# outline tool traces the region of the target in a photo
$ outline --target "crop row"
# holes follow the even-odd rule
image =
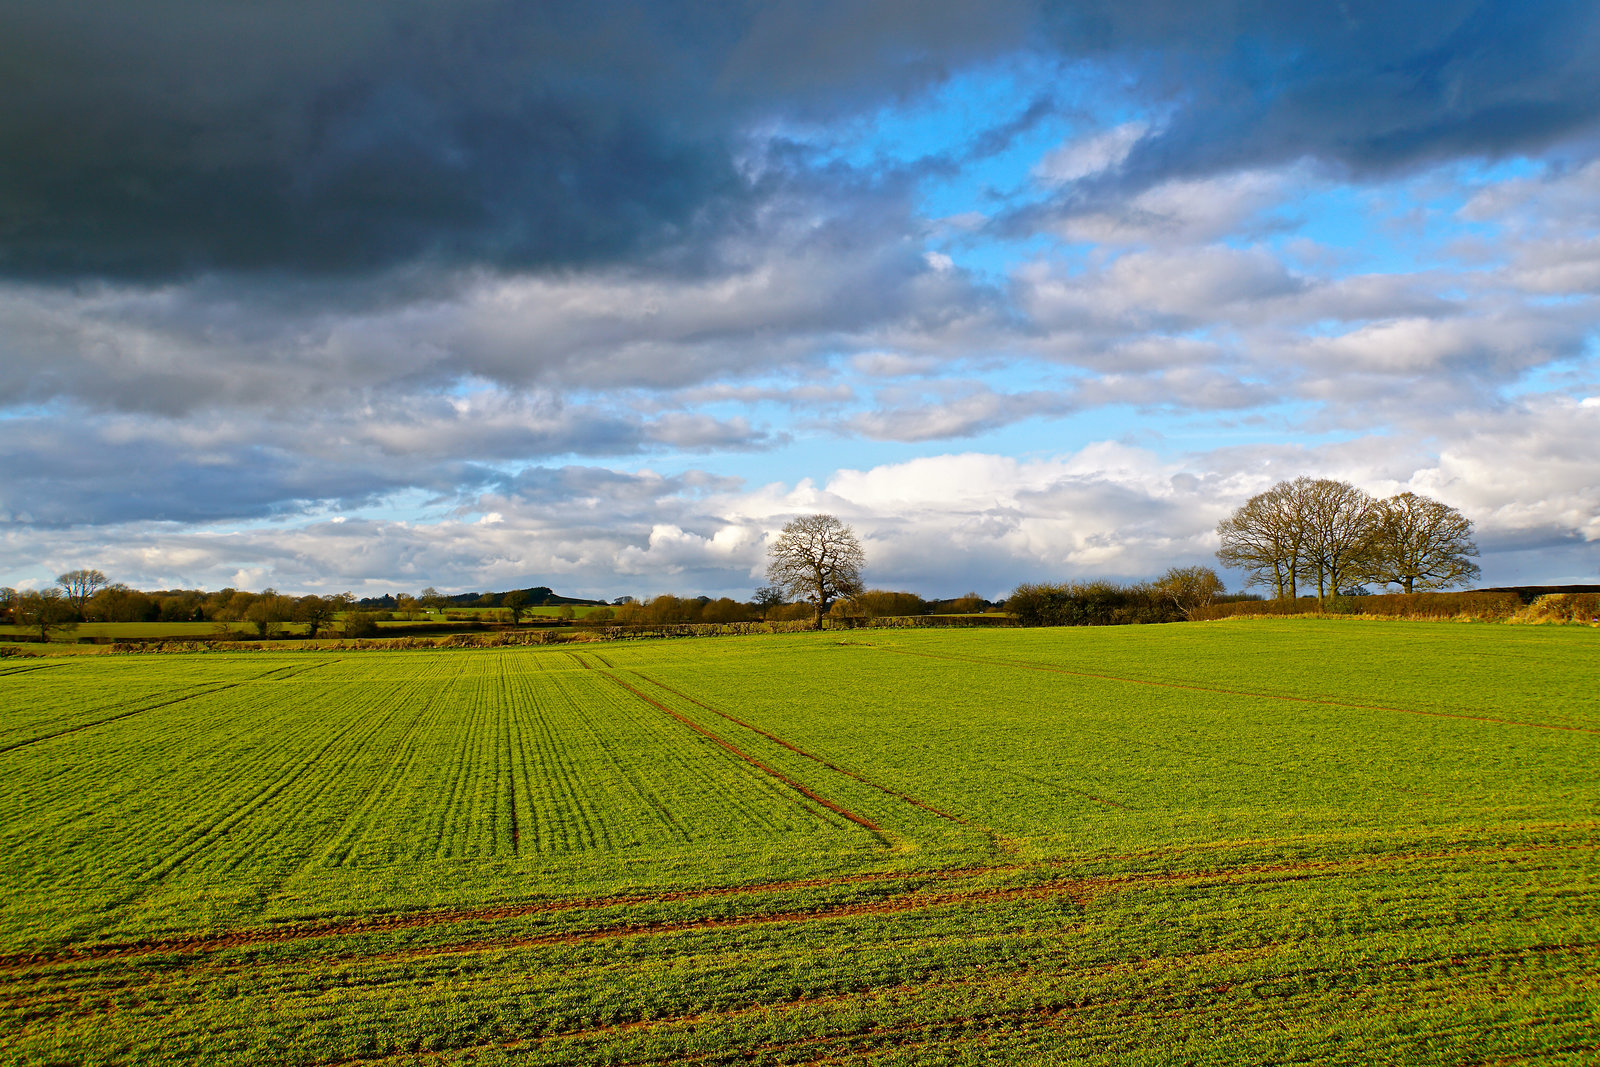
[[[13,771],[0,786],[0,803],[28,817],[7,820],[0,833],[19,926],[51,927],[56,937],[79,929],[58,919],[64,910],[87,922],[159,909],[186,899],[226,911],[270,899],[289,912],[360,897],[361,884],[404,899],[430,899],[455,890],[463,876],[494,893],[504,865],[545,867],[551,857],[611,854],[599,867],[619,874],[652,852],[665,856],[706,847],[786,858],[796,850],[830,858],[879,845],[856,825],[797,794],[603,675],[539,653],[413,655],[373,670],[370,657],[306,664],[297,672],[261,673],[270,660],[255,656],[256,675],[144,708],[137,703],[90,727],[1,754]]]
[[[547,913],[364,935],[326,934],[307,941],[41,965],[0,975],[0,1019],[11,1056],[126,1059],[155,1053],[207,1062],[327,1063],[431,1056],[540,1063],[793,1061],[920,1049],[939,1056],[977,1055],[991,1039],[1036,1048],[1041,1057],[1116,1062],[1151,1041],[1188,1042],[1196,1062],[1271,1061],[1273,1044],[1291,1031],[1317,1055],[1372,1061],[1420,1055],[1419,1032],[1448,1051],[1528,1055],[1580,1043],[1599,987],[1593,840],[1558,848],[1490,842],[1447,854],[1369,853],[1308,864],[1244,864],[1181,877],[1135,872],[1085,879],[1060,866],[971,873],[953,879],[859,882],[737,897]]]

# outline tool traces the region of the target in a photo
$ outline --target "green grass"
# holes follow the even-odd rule
[[[486,615],[497,618],[502,612],[509,612],[507,608],[456,607],[447,608],[448,615]],[[522,609],[523,617],[532,616],[554,618],[561,617],[562,606],[556,606],[527,606]],[[575,618],[581,619],[592,613],[601,609],[602,605],[568,605],[572,608]]]
[[[91,622],[78,624],[73,630],[52,631],[52,642],[72,643],[83,637],[140,638],[171,638],[179,640],[208,637],[216,634],[219,622],[158,622],[118,623]],[[0,640],[9,635],[32,635],[38,631],[14,626],[0,626]],[[247,622],[233,622],[226,625],[242,636],[254,635],[254,629]],[[303,630],[303,625],[289,624],[294,627]]]
[[[9,1062],[398,1063],[1591,1063],[1596,1055],[1600,986],[1600,820],[1600,642],[1591,630],[1335,620],[1258,620],[1176,626],[1016,631],[878,631],[509,650],[135,656],[0,661],[0,1058]]]

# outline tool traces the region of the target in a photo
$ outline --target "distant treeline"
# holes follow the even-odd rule
[[[669,624],[727,624],[751,622],[793,622],[814,617],[814,607],[810,602],[787,603],[763,590],[754,601],[742,602],[729,598],[687,597],[665,594],[642,601],[627,600],[588,612],[579,622],[583,625],[654,626]],[[999,606],[973,593],[946,600],[928,600],[906,591],[868,590],[834,602],[825,617],[834,621],[875,619],[894,616],[961,615],[997,610]]]
[[[1209,606],[1228,601],[1257,601],[1261,598],[1249,595],[1227,597],[1220,579],[1208,568],[1174,568],[1161,578],[1151,582],[1122,584],[1101,580],[1054,583],[1026,583],[1018,587],[1005,602],[1006,610],[1022,626],[1096,626],[1179,622],[1198,617],[1198,613]]]
[[[1193,617],[1204,621],[1240,616],[1279,616],[1309,614],[1353,615],[1415,619],[1462,619],[1591,623],[1600,622],[1600,586],[1569,586],[1453,592],[1432,592],[1330,597],[1320,604],[1315,597],[1281,600],[1217,603],[1197,611]],[[1547,593],[1535,592],[1536,588],[1556,588],[1568,591]]]
[[[785,623],[813,617],[813,606],[807,602],[789,603],[771,587],[760,590],[752,601],[666,594],[641,601],[625,595],[612,602],[559,595],[546,585],[501,592],[442,594],[430,586],[418,594],[396,593],[358,599],[352,594],[289,596],[270,588],[258,592],[238,589],[141,591],[109,580],[101,570],[82,570],[63,575],[55,588],[32,593],[0,588],[0,623],[13,623],[39,629],[40,640],[81,623],[187,623],[246,624],[263,637],[285,634],[286,623],[301,626],[295,635],[312,637],[335,627],[346,638],[376,637],[379,622],[426,619],[429,612],[442,612],[451,623],[521,625],[531,609],[558,607],[558,617],[538,620],[543,624],[567,623],[592,627]],[[907,591],[870,590],[832,604],[828,617],[840,623],[894,616],[959,615],[998,610],[999,605],[972,593],[946,600],[928,600]],[[587,609],[578,617],[573,608]]]

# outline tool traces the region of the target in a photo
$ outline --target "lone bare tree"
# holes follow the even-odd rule
[[[1480,568],[1467,557],[1477,556],[1479,551],[1471,539],[1472,525],[1459,511],[1433,499],[1406,492],[1380,502],[1375,519],[1376,531],[1364,576],[1373,581],[1401,586],[1404,592],[1439,589],[1466,583],[1480,576]]]
[[[784,526],[780,535],[770,546],[766,579],[793,599],[810,602],[814,607],[815,627],[820,629],[822,619],[836,598],[858,594],[862,588],[860,572],[865,563],[864,553],[852,530],[832,515],[816,514],[794,519]]]
[[[109,579],[105,573],[97,569],[76,569],[59,575],[56,580],[80,621],[84,619],[86,606],[89,600],[95,593],[109,584]]]

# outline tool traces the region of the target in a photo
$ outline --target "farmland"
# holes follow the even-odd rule
[[[282,652],[47,658],[0,662],[0,1061],[24,1063],[968,1063],[1593,1063],[1600,1006],[1600,643],[1589,629],[1269,619],[1225,623],[1057,630],[878,631],[474,651]]]

